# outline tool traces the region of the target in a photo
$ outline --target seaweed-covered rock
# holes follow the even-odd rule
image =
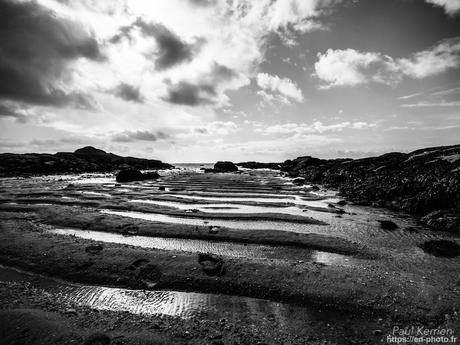
[[[394,152],[375,157],[356,159],[320,159],[307,156],[285,161],[282,166],[282,170],[288,173],[292,177],[304,177],[307,183],[324,185],[328,187],[339,189],[340,195],[352,201],[356,204],[391,208],[400,211],[404,211],[422,218],[422,221],[434,230],[448,231],[456,233],[460,233],[460,144],[450,146],[426,148],[407,153]]]
[[[225,272],[224,267],[224,263],[223,259],[217,256],[211,254],[205,253],[199,253],[198,256],[198,261],[202,268],[205,274],[209,276],[220,276],[224,274]]]
[[[127,182],[140,181],[159,178],[159,174],[157,172],[153,172],[143,173],[139,170],[135,169],[124,169],[117,173],[116,177],[116,181],[119,182]]]
[[[398,225],[392,221],[386,220],[378,220],[379,224],[380,222],[380,227],[385,230],[394,230],[398,228]]]
[[[0,154],[0,176],[11,176],[37,174],[81,173],[84,172],[106,172],[129,168],[147,170],[168,169],[174,166],[156,160],[119,156],[90,146],[86,146],[73,152],[59,152],[55,154],[40,154],[36,153],[18,154],[6,153]]]
[[[232,162],[228,161],[218,161],[214,166],[214,170],[217,172],[229,172],[238,171],[238,167]]]
[[[452,258],[460,255],[460,245],[456,242],[445,240],[428,240],[419,246],[426,252],[435,256]]]

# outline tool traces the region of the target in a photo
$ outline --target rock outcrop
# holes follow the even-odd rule
[[[214,171],[217,172],[231,172],[238,171],[238,167],[232,162],[228,161],[218,161],[214,166]]]
[[[119,182],[126,182],[141,181],[155,179],[159,178],[161,176],[156,172],[149,172],[143,173],[139,170],[135,169],[124,169],[117,173],[116,177],[116,181]]]
[[[5,153],[0,155],[0,176],[11,176],[41,174],[77,173],[88,172],[110,172],[116,170],[132,168],[132,169],[155,170],[172,168],[173,166],[158,160],[154,160],[120,156],[89,146],[74,151],[72,152],[59,152],[55,154],[40,154],[36,153],[18,154]]]
[[[325,160],[307,156],[285,161],[282,167],[291,177],[303,177],[309,183],[322,184],[332,188],[338,188],[342,195],[358,204],[385,207],[410,213],[420,217],[424,223],[436,230],[442,230],[460,233],[460,145],[428,148],[408,153],[389,153],[381,156],[359,159],[337,159]]]
[[[267,169],[278,170],[282,167],[281,166],[282,163],[266,163],[251,161],[247,161],[249,162],[241,162],[235,165],[239,166],[243,168],[254,169]]]

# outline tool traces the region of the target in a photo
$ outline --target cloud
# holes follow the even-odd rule
[[[80,58],[98,61],[103,60],[98,43],[92,35],[80,24],[74,21],[60,17],[50,10],[34,2],[19,2],[8,0],[0,1],[0,36],[2,40],[0,52],[0,98],[21,101],[35,104],[61,106],[69,105],[81,108],[94,108],[95,102],[90,96],[78,90],[72,90],[67,82],[73,78],[69,69],[72,62]]]
[[[315,134],[321,134],[327,132],[340,132],[346,129],[368,129],[377,127],[377,125],[373,123],[361,122],[344,122],[335,124],[325,125],[320,121],[316,121],[312,124],[300,123],[287,123],[283,124],[264,127],[259,126],[256,130],[261,133],[267,135],[291,135],[297,137],[301,137],[306,135]]]
[[[236,72],[225,66],[214,63],[214,64],[210,72],[204,74],[197,78],[200,81],[192,81],[182,80],[177,83],[170,85],[167,94],[163,99],[170,103],[192,106],[194,106],[206,104],[225,103],[226,99],[219,98],[219,89],[227,83],[231,83],[233,80],[241,78]],[[247,83],[243,77],[242,80],[243,83]]]
[[[456,87],[448,89],[437,91],[430,94],[433,96],[442,96],[451,95],[455,94],[460,93],[460,87]]]
[[[16,109],[14,109],[11,107],[5,104],[0,103],[0,118],[5,117],[10,117],[16,119],[17,122],[22,123],[26,123],[28,119],[27,116]]]
[[[428,50],[421,51],[415,54],[409,59],[399,59],[397,62],[402,72],[407,76],[418,79],[427,77],[442,73],[450,69],[457,68],[460,66],[460,37],[455,37],[457,38],[443,40],[437,45]]]
[[[259,94],[266,99],[271,97],[266,91],[281,95],[287,100],[292,100],[298,102],[302,102],[304,98],[302,92],[292,80],[288,78],[280,78],[277,76],[270,75],[266,73],[259,73],[257,76],[257,82],[258,86],[264,90],[264,91]]]
[[[194,128],[197,133],[223,136],[235,132],[238,128],[236,124],[234,122],[230,121],[222,122],[224,121],[215,121],[208,124],[204,127]]]
[[[141,103],[145,100],[139,90],[139,88],[125,83],[120,83],[114,90],[114,94],[118,97],[124,100],[129,101]]]
[[[460,0],[426,0],[427,3],[430,3],[437,6],[443,7],[445,12],[449,15],[453,16],[453,15],[457,14],[460,10]]]
[[[452,102],[422,102],[407,104],[402,104],[401,107],[410,108],[417,108],[436,107],[456,107],[460,106],[460,101],[454,101]]]
[[[139,18],[130,25],[120,28],[119,33],[112,38],[112,43],[117,43],[124,37],[125,37],[132,41],[132,31],[137,28],[146,36],[150,36],[155,38],[157,45],[155,54],[155,63],[156,69],[161,70],[167,69],[187,61],[191,61],[198,44],[188,44],[182,40],[179,36],[174,33],[165,26],[160,23],[150,23],[141,18]]]
[[[343,86],[347,85],[352,86],[372,82],[378,82],[387,84],[391,84],[397,81],[398,75],[398,69],[392,58],[379,53],[367,52],[361,52],[353,49],[339,50],[328,49],[324,54],[318,53],[318,60],[315,64],[315,68],[316,76],[327,83],[325,87],[339,86]]]
[[[150,141],[154,142],[159,140],[171,138],[169,137],[171,136],[161,131],[154,132],[146,131],[124,131],[126,132],[119,133],[112,136],[112,141],[119,142],[123,142],[146,141]]]
[[[322,88],[327,88],[335,86],[351,86],[373,82],[394,85],[401,81],[403,77],[407,77],[419,79],[439,74],[451,69],[460,67],[460,37],[444,40],[430,49],[415,53],[409,58],[394,59],[390,56],[374,52],[361,52],[353,49],[339,50],[328,49],[324,54],[318,53],[318,60],[315,64],[315,75],[320,79],[326,83]]]

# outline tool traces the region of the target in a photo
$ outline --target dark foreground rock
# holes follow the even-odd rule
[[[21,175],[42,174],[77,173],[86,172],[106,172],[129,168],[147,170],[168,169],[173,167],[172,165],[156,160],[120,156],[89,146],[74,151],[72,152],[59,152],[55,154],[40,154],[36,153],[18,154],[5,153],[0,155],[0,177]]]
[[[218,161],[214,166],[214,170],[217,172],[229,172],[238,171],[238,167],[233,163],[229,161]]]
[[[422,221],[433,229],[460,233],[460,145],[428,148],[408,153],[401,153],[397,152],[385,154],[381,156],[358,159],[337,159],[325,160],[307,156],[285,161],[281,170],[288,172],[291,177],[303,177],[309,183],[323,184],[332,188],[338,188],[342,195],[358,204],[373,206],[386,207],[400,211],[404,211],[420,217]]]
[[[460,245],[454,242],[446,240],[430,240],[420,245],[421,248],[426,252],[435,256],[452,258],[460,255]]]
[[[396,230],[398,227],[398,225],[391,221],[387,220],[378,220],[379,224],[380,222],[380,227],[385,230]]]
[[[203,272],[209,276],[222,276],[225,272],[223,259],[214,255],[207,253],[199,253],[198,256],[198,263],[202,266]]]
[[[160,178],[159,177],[161,176],[156,172],[151,172],[143,173],[139,170],[135,169],[124,169],[117,173],[116,177],[116,181],[119,182],[126,182],[141,181]]]
[[[238,166],[249,169],[265,169],[280,170],[281,168],[282,163],[266,163],[251,161],[247,161],[249,162],[242,162],[235,164]]]

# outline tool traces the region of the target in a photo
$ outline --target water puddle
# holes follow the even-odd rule
[[[85,306],[100,310],[123,311],[137,314],[178,316],[184,318],[188,318],[196,316],[207,317],[211,319],[215,317],[230,317],[234,319],[243,319],[251,316],[256,320],[264,315],[274,315],[279,318],[278,322],[282,324],[289,323],[293,312],[300,311],[305,318],[310,314],[308,309],[260,299],[225,295],[175,291],[162,291],[136,290],[108,287],[81,285],[73,284],[13,269],[0,266],[0,280],[6,282],[28,282],[38,289],[42,289],[44,293],[52,295],[55,302],[64,304],[73,303],[80,306]]]
[[[269,213],[277,213],[288,214],[298,216],[307,216],[306,214],[301,208],[292,206],[282,207],[265,206],[261,205],[245,205],[233,203],[218,202],[221,200],[216,200],[216,203],[204,204],[203,205],[197,204],[193,205],[193,204],[170,201],[154,200],[138,199],[134,199],[129,201],[129,202],[169,207],[181,210],[188,210],[192,208],[205,213],[237,213],[246,214]],[[317,211],[329,212],[332,210],[322,203],[314,201],[310,203],[305,202],[304,204],[306,208],[311,207],[315,207]]]
[[[81,238],[110,243],[124,244],[146,248],[150,248],[175,251],[194,252],[211,253],[217,255],[228,257],[239,257],[255,259],[275,259],[279,261],[307,261],[321,263],[327,265],[335,265],[348,266],[364,260],[358,259],[344,255],[302,248],[248,244],[189,239],[181,239],[141,236],[125,236],[118,234],[106,232],[76,229],[51,229],[50,233],[61,235],[75,236]]]
[[[131,211],[123,211],[101,210],[101,213],[116,215],[132,218],[165,223],[180,224],[200,226],[206,225],[232,228],[239,229],[264,230],[278,230],[298,232],[317,232],[317,228],[326,227],[323,225],[316,225],[300,223],[292,223],[285,221],[276,221],[254,220],[254,221],[242,219],[214,219],[203,217],[198,218],[183,216],[174,216],[157,213],[147,213]]]

